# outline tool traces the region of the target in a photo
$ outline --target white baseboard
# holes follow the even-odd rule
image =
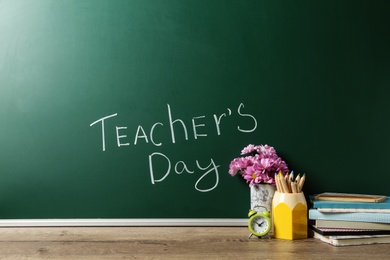
[[[57,227],[61,226],[74,227],[109,226],[247,226],[248,219],[225,219],[221,218],[215,219],[197,219],[182,218],[178,219],[0,219],[0,227]]]

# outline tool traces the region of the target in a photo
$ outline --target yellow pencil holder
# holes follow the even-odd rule
[[[308,222],[307,213],[307,204],[303,193],[283,193],[275,192],[272,203],[272,213],[274,232],[274,236],[275,238],[291,240],[307,238],[307,226]]]

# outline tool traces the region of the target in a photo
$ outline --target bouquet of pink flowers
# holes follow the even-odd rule
[[[266,183],[270,184],[275,185],[275,173],[281,172],[284,174],[289,172],[288,166],[277,154],[275,149],[267,145],[259,145],[257,146],[250,144],[241,151],[241,156],[231,161],[229,168],[229,175],[234,176],[239,172],[245,180],[246,180],[250,187],[255,184]]]

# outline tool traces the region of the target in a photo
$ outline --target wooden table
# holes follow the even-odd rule
[[[287,240],[248,238],[248,231],[246,227],[101,227],[18,227],[16,228],[0,228],[0,259],[202,259],[279,259],[283,260],[298,259],[341,259],[345,260],[352,259],[388,259],[390,255],[390,244],[384,244],[342,247],[334,247],[312,238],[292,241]]]

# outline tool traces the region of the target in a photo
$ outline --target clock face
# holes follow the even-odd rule
[[[270,227],[270,222],[263,216],[254,216],[250,224],[251,229],[258,235],[264,235],[269,231]]]

